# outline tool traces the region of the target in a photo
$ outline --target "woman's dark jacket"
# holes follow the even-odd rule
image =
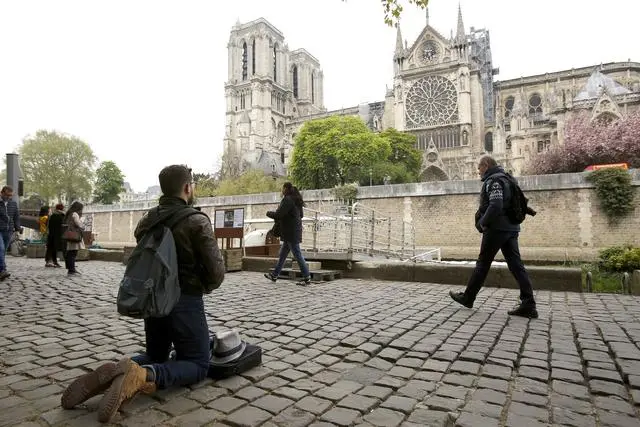
[[[62,250],[63,245],[62,244],[63,225],[65,213],[56,209],[49,217],[48,222],[48,241],[50,244],[54,244],[57,250]]]
[[[268,211],[265,215],[279,222],[280,226],[280,240],[288,242],[298,243],[302,242],[302,224],[303,210],[302,206],[297,206],[292,197],[290,196],[285,196],[281,201],[277,211]]]

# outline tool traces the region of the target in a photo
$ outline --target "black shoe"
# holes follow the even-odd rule
[[[273,274],[271,273],[264,273],[264,277],[275,283],[277,281],[277,277],[273,276]]]
[[[524,305],[522,304],[507,313],[510,315],[533,319],[538,319],[538,313],[535,306],[529,305]]]
[[[3,281],[11,276],[11,274],[6,271],[4,271],[0,273],[0,281]]]
[[[470,302],[468,298],[465,296],[464,292],[458,292],[450,291],[449,294],[452,299],[462,305],[468,308],[472,308],[473,306],[473,302]]]
[[[77,271],[68,271],[67,275],[70,276],[82,275]]]
[[[306,277],[297,282],[296,285],[301,286],[307,286],[311,283],[311,279],[310,277]]]

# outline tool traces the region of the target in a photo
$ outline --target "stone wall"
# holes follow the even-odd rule
[[[530,204],[539,213],[523,222],[520,242],[522,255],[525,260],[550,261],[577,261],[594,259],[599,249],[614,245],[640,242],[640,173],[635,171],[633,177],[636,211],[613,227],[609,225],[606,217],[601,211],[592,185],[586,182],[583,174],[566,174],[519,177],[520,185],[530,199]],[[385,186],[359,187],[358,201],[377,210],[380,214],[414,223],[417,246],[442,248],[442,257],[456,259],[473,259],[477,256],[481,235],[475,230],[473,219],[477,204],[480,181],[428,182]],[[98,234],[98,242],[106,246],[120,246],[133,241],[133,230],[145,210],[141,207],[128,208],[124,205],[117,210],[104,206],[88,206],[86,211],[94,214],[93,231]],[[245,220],[265,218],[265,212],[276,208],[280,198],[278,193],[200,199],[199,205],[213,217],[213,209],[228,207],[245,207]],[[334,198],[329,190],[304,191],[304,196],[310,208],[318,209],[320,201]]]

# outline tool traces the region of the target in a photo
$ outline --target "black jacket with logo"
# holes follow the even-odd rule
[[[483,184],[480,195],[479,208],[475,215],[476,227],[480,232],[489,231],[520,231],[520,225],[512,223],[507,216],[506,209],[510,206],[511,198],[511,192],[508,185],[506,185],[508,179],[513,177],[508,176],[500,166],[496,166],[488,169],[482,177]]]

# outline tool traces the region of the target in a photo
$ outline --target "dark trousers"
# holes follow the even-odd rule
[[[170,314],[162,318],[151,318],[145,319],[146,354],[137,355],[131,359],[142,366],[148,366],[154,371],[156,378],[156,385],[160,390],[172,386],[184,386],[198,383],[206,377],[209,365],[210,353],[210,343],[209,334],[202,297],[183,294]],[[176,352],[176,360],[169,360],[170,347],[173,342]]]
[[[73,273],[76,272],[75,263],[76,265],[76,259],[78,252],[78,250],[68,250],[66,251],[65,260],[65,266],[69,272]]]
[[[523,264],[519,253],[518,238],[519,232],[497,231],[488,231],[483,234],[480,252],[475,268],[468,282],[465,294],[469,300],[474,301],[485,281],[492,263],[498,251],[501,250],[509,269],[515,278],[520,288],[520,299],[523,305],[530,305],[535,306],[535,303],[531,281]]]
[[[61,243],[57,241],[55,237],[49,234],[47,241],[45,260],[46,263],[52,262],[54,264],[58,264],[57,257],[57,253],[58,249],[61,245]]]
[[[8,252],[11,239],[13,233],[9,231],[0,231],[0,272],[6,271],[6,263],[5,265],[6,253]]]
[[[290,251],[298,263],[302,274],[305,279],[310,277],[309,269],[303,256],[300,248],[300,244],[296,242],[291,242],[283,241],[280,250],[278,263],[274,269],[273,276],[279,277],[281,271],[285,263],[289,253]]]

